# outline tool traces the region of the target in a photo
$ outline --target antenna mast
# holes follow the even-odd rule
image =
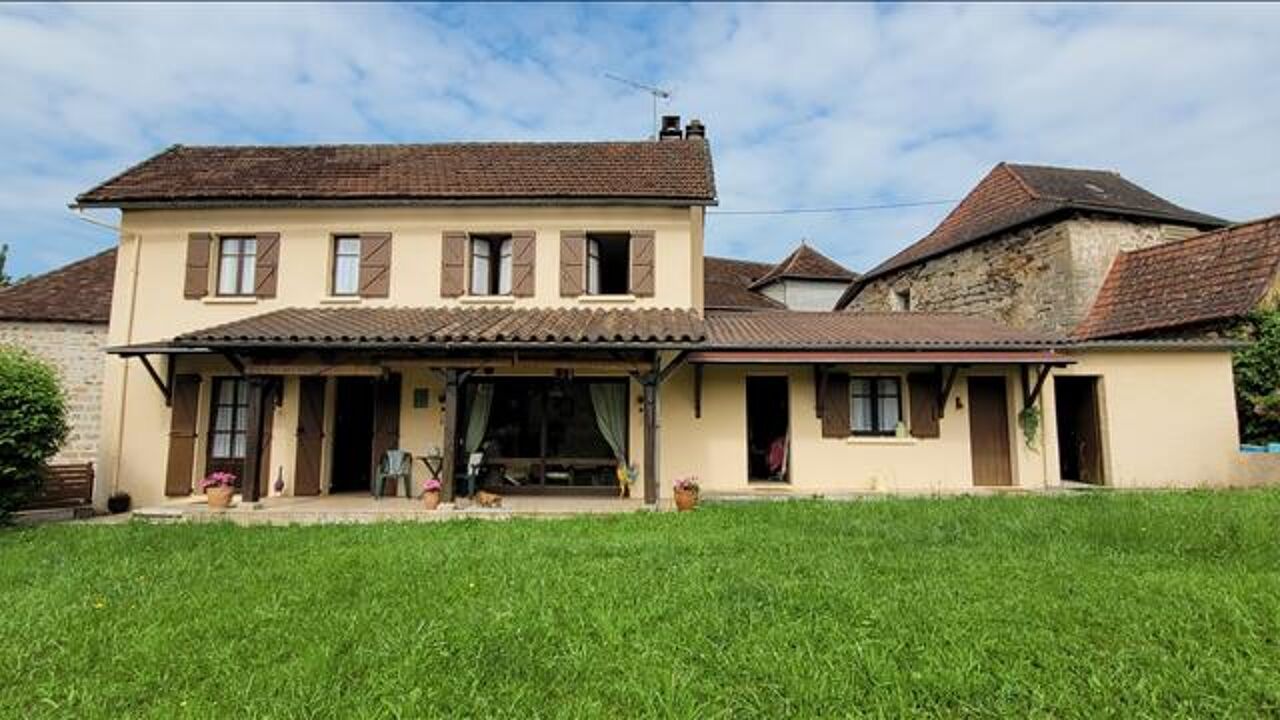
[[[650,94],[652,99],[653,139],[657,140],[659,131],[658,112],[658,99],[667,100],[671,99],[672,91],[641,83],[607,72],[603,75],[607,78]]]

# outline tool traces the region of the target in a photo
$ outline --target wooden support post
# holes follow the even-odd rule
[[[657,413],[657,395],[659,383],[660,356],[655,351],[652,372],[642,377],[643,397],[644,481],[644,502],[649,505],[657,505],[659,492]]]
[[[700,364],[694,364],[694,417],[700,419],[702,414],[702,394],[704,365]]]
[[[246,449],[241,484],[242,501],[246,503],[256,503],[260,497],[260,467],[264,444],[264,417],[271,407],[270,390],[272,380],[261,376],[251,376],[246,379],[248,396],[246,428]]]
[[[455,494],[455,474],[458,440],[457,436],[459,375],[458,369],[450,368],[445,370],[445,389],[444,422],[442,445],[442,477],[441,498],[442,502],[454,502]]]

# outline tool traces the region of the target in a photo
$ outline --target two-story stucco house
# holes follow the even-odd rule
[[[1042,408],[1050,374],[1088,363],[1062,336],[955,313],[794,311],[763,295],[755,310],[708,308],[703,251],[705,208],[717,202],[711,156],[701,123],[690,123],[683,136],[640,142],[170,148],[77,197],[77,205],[122,210],[105,388],[101,493],[123,488],[143,504],[192,494],[200,477],[219,468],[239,476],[244,497],[370,493],[373,469],[390,448],[422,456],[441,448],[445,499],[480,486],[496,493],[617,496],[619,464],[636,468],[644,502],[661,502],[675,477],[696,474],[709,493],[955,492],[986,485],[1043,488],[1060,482],[1053,429],[1020,422],[1030,408]],[[1144,422],[1145,432],[1115,434],[1117,484],[1182,485],[1222,482],[1234,438],[1229,363],[1157,368],[1108,364],[1107,403],[1121,423]],[[1191,464],[1133,461],[1127,448],[1161,431],[1199,441],[1205,461]],[[1175,402],[1164,389],[1171,380],[1190,386]],[[1201,414],[1172,413],[1189,394]]]

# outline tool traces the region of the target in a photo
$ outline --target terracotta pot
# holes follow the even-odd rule
[[[674,493],[675,503],[678,510],[682,512],[693,510],[696,506],[698,501],[698,493],[690,491],[676,490]]]
[[[423,496],[424,504],[427,510],[436,510],[440,503],[440,491],[424,491]]]
[[[207,501],[210,508],[221,509],[229,508],[234,488],[229,486],[215,486],[207,489],[206,492]]]

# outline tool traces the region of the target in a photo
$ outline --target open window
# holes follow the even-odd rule
[[[893,310],[897,312],[910,312],[912,308],[910,288],[900,288],[892,291],[892,302]]]
[[[470,251],[471,273],[470,294],[479,296],[504,295],[511,295],[512,261],[512,239],[510,235],[471,235],[470,240]]]
[[[1060,479],[1065,480],[1100,485],[1105,483],[1099,388],[1098,378],[1087,376],[1054,376],[1054,380]]]
[[[624,295],[630,293],[631,236],[627,233],[592,233],[587,235],[587,295]]]

